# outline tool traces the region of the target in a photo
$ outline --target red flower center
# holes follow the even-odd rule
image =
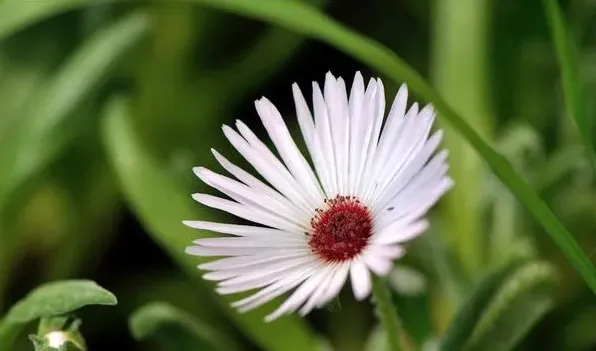
[[[312,229],[310,233],[309,244],[312,251],[324,261],[329,262],[340,262],[352,259],[363,251],[367,245],[372,234],[372,218],[367,207],[360,203],[356,197],[346,196],[337,196],[336,198],[325,201],[326,209],[317,209],[317,214],[311,221],[311,225]]]

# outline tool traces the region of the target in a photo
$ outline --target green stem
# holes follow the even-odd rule
[[[0,351],[5,351],[12,350],[15,342],[22,328],[22,324],[9,323],[5,320],[0,320]]]
[[[467,122],[480,134],[487,137],[491,135],[491,112],[488,95],[487,52],[488,32],[490,21],[489,0],[445,0],[437,2],[435,8],[433,58],[433,76],[437,89],[460,115],[468,116]],[[474,277],[482,270],[484,254],[483,232],[480,213],[484,210],[479,206],[479,195],[482,191],[484,172],[482,160],[451,126],[439,121],[439,125],[445,128],[445,145],[450,151],[450,175],[458,186],[450,191],[445,200],[445,232],[463,265],[468,278]],[[462,213],[469,214],[462,217]]]
[[[401,338],[402,333],[401,324],[394,305],[391,300],[391,293],[386,283],[380,277],[374,277],[372,286],[373,296],[376,307],[376,311],[382,325],[385,330],[388,341],[389,351],[400,351],[405,350],[404,344]]]

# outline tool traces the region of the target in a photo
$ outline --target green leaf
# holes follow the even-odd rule
[[[379,277],[373,277],[372,286],[373,302],[374,300],[376,314],[385,332],[387,339],[388,349],[392,351],[399,351],[407,348],[404,335],[405,333],[403,329],[395,306],[392,301],[391,292],[386,281]]]
[[[596,269],[577,242],[540,197],[520,176],[506,159],[484,140],[419,74],[397,55],[379,43],[343,26],[316,9],[299,1],[257,0],[185,0],[211,6],[215,8],[271,23],[324,42],[356,58],[379,71],[395,81],[406,81],[410,89],[432,103],[449,124],[459,132],[483,158],[498,177],[524,206],[529,210],[548,233],[589,287],[596,295]],[[54,6],[44,5],[46,11],[32,10],[28,3],[14,0],[0,3],[0,23],[9,23],[8,28],[3,30],[13,33],[41,19],[66,10],[88,5],[90,0],[70,0],[59,2]],[[37,5],[44,2],[35,2],[30,4]]]
[[[114,1],[112,0],[72,0],[50,1],[32,1],[10,0],[5,0],[0,3],[0,23],[2,23],[2,30],[0,30],[0,41],[23,29],[43,20],[70,10],[76,9],[82,6],[91,6]]]
[[[554,305],[554,288],[556,281],[554,268],[550,264],[543,262],[531,262],[517,269],[507,280],[499,290],[478,323],[473,334],[466,347],[466,351],[504,351],[513,350],[529,331]]]
[[[31,103],[31,110],[20,122],[10,136],[2,140],[0,147],[6,157],[0,159],[0,195],[0,201],[10,201],[9,196],[17,192],[18,188],[41,170],[52,160],[74,135],[72,128],[73,123],[85,116],[78,116],[74,112],[107,78],[110,71],[119,61],[129,48],[140,40],[148,29],[148,18],[142,14],[136,13],[122,19],[94,35],[64,64],[50,81],[41,90],[41,95]],[[16,1],[26,7],[28,3]],[[54,3],[43,1],[36,4]],[[3,1],[0,6],[8,3]]]
[[[13,323],[26,323],[39,318],[66,314],[88,305],[117,305],[117,298],[110,292],[92,281],[86,280],[66,280],[43,284],[30,293],[10,309],[5,318],[6,322]]]
[[[219,335],[207,325],[204,324],[193,316],[167,303],[161,302],[155,302],[144,306],[133,313],[129,320],[129,327],[134,338],[138,340],[143,340],[154,337],[159,341],[164,350],[178,351],[195,350],[219,350],[224,351],[238,349],[229,344],[226,339]]]
[[[155,241],[164,248],[177,263],[189,273],[196,276],[200,273],[195,266],[201,259],[185,254],[185,248],[197,237],[209,234],[185,227],[181,222],[186,219],[197,218],[196,207],[191,199],[190,192],[179,188],[174,178],[147,153],[134,131],[126,102],[117,98],[108,105],[103,127],[103,141],[110,161],[126,197],[135,213]],[[216,300],[231,319],[250,337],[265,350],[287,350],[306,351],[315,349],[315,341],[304,321],[296,316],[289,316],[271,323],[263,323],[265,309],[270,311],[275,307],[275,303],[268,304],[260,310],[242,314],[230,308],[229,303],[238,296],[220,297],[213,294]],[[209,211],[200,216],[205,220],[209,220]],[[283,334],[283,338],[271,337]],[[199,284],[208,284],[201,279]],[[207,286],[212,293],[212,284]]]
[[[112,293],[93,282],[88,280],[65,280],[43,284],[31,292],[11,308],[6,315],[0,322],[0,351],[5,351],[12,350],[12,345],[25,324],[41,317],[40,331],[49,324],[45,318],[67,314],[85,306],[92,305],[117,305],[117,299]]]
[[[593,124],[587,112],[582,89],[582,83],[579,70],[580,66],[578,56],[578,50],[567,28],[563,14],[556,0],[544,0],[543,3],[545,13],[549,26],[552,39],[554,43],[561,72],[564,99],[568,116],[574,121],[587,148],[593,169],[596,173],[596,155],[594,149],[596,145],[593,144],[592,137]]]
[[[465,301],[457,312],[454,318],[444,336],[439,349],[441,351],[450,351],[459,350],[465,344],[488,305],[495,295],[497,290],[509,276],[514,269],[519,266],[519,262],[514,262],[503,266],[486,275],[477,285],[467,301]]]

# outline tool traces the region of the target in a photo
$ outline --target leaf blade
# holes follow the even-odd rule
[[[556,0],[543,0],[543,5],[549,28],[552,40],[554,44],[561,73],[562,86],[565,103],[566,111],[568,115],[576,125],[586,147],[593,170],[596,175],[596,161],[595,146],[593,142],[591,133],[593,125],[586,111],[586,106],[582,92],[582,86],[580,76],[577,49],[569,33],[562,11]]]
[[[513,262],[503,266],[486,275],[484,279],[478,284],[468,299],[457,312],[453,320],[445,334],[439,348],[440,351],[453,351],[461,349],[461,346],[465,344],[480,318],[495,294],[495,290],[499,288],[515,268],[519,266],[519,262]]]
[[[161,334],[162,338],[158,339],[163,345],[164,349],[173,350],[189,350],[194,349],[220,351],[237,349],[234,346],[229,344],[223,337],[219,335],[209,326],[204,324],[193,316],[165,302],[154,302],[145,305],[134,311],[129,320],[129,328],[134,338],[139,341],[158,336]]]
[[[553,293],[553,288],[556,280],[554,270],[547,262],[529,262],[515,271],[501,287],[476,327],[474,332],[466,347],[466,351],[506,351],[513,350],[534,325],[549,311],[553,308],[555,303]]]
[[[34,290],[12,307],[7,314],[5,318],[5,322],[17,324],[30,322],[38,318],[54,316],[66,314],[89,305],[105,305],[110,306],[118,304],[116,296],[93,281],[87,280],[66,280],[43,284]]]
[[[108,73],[130,47],[139,41],[148,28],[148,19],[144,14],[135,13],[114,23],[91,37],[84,46],[77,50],[48,83],[39,98],[30,104],[32,109],[28,116],[16,129],[11,137],[3,141],[1,147],[7,157],[1,158],[0,167],[5,171],[0,174],[0,199],[4,200],[13,194],[30,178],[51,161],[68,142],[72,135],[64,130],[77,119],[73,113],[106,78]],[[6,203],[2,202],[0,208]]]

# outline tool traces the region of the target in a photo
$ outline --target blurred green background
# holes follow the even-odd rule
[[[82,331],[91,350],[178,350],[175,339],[188,350],[305,350],[319,348],[324,338],[335,351],[382,350],[371,304],[354,302],[348,287],[342,292],[340,311],[317,310],[304,321],[293,318],[267,325],[259,320],[270,306],[240,318],[228,309],[194,269],[200,260],[184,255],[184,247],[202,233],[184,228],[182,219],[235,220],[192,202],[190,194],[204,188],[190,169],[199,164],[219,170],[209,150],[213,147],[242,166],[243,162],[224,139],[220,126],[241,119],[265,137],[252,103],[263,95],[275,103],[298,136],[290,85],[296,81],[308,97],[312,80],[322,83],[328,70],[350,83],[357,69],[368,79],[381,73],[331,46],[278,27],[239,15],[234,1],[165,2],[161,1],[0,0],[0,313],[41,282],[69,278],[91,278],[117,295],[118,307],[90,307],[77,313],[83,320]],[[416,69],[481,135],[505,155],[532,188],[538,192],[591,258],[596,250],[596,191],[590,162],[576,127],[567,115],[561,85],[561,74],[542,1],[506,0],[304,0],[341,23],[385,45]],[[477,327],[492,338],[491,347],[475,346],[479,350],[596,350],[596,300],[544,231],[490,171],[460,135],[448,128],[445,145],[450,151],[451,171],[457,187],[431,212],[432,230],[409,246],[409,254],[397,266],[389,281],[412,349],[432,348],[433,341],[442,336],[477,284],[488,272],[518,258],[533,261],[526,287],[538,282],[527,295],[505,295],[507,309],[498,306]],[[596,117],[596,0],[573,0],[560,2],[577,55],[585,112],[590,120]],[[188,341],[174,325],[135,341],[128,319],[144,305],[161,300],[186,312],[200,336]],[[24,333],[13,350],[32,350]],[[384,78],[389,101],[399,85]],[[510,336],[515,342],[499,348],[493,344]],[[268,1],[245,2],[246,6],[267,6]],[[549,303],[532,309],[541,298]]]

